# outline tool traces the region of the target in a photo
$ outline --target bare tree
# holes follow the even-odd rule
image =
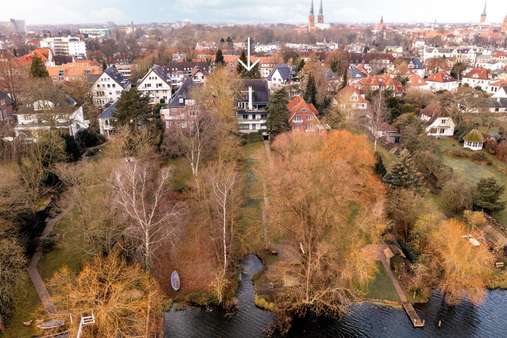
[[[202,161],[209,157],[214,148],[214,144],[216,139],[216,121],[209,113],[203,112],[196,113],[184,112],[180,122],[169,127],[166,132],[167,134],[166,144],[169,152],[181,154],[186,158],[190,166],[194,177],[198,176]]]
[[[378,95],[373,98],[371,103],[369,112],[367,115],[367,124],[368,128],[372,135],[374,139],[374,151],[377,151],[377,147],[378,139],[382,137],[382,127],[385,122],[386,118],[386,112],[385,101],[383,95],[383,90],[381,87],[378,93]]]
[[[212,196],[214,205],[221,220],[223,265],[223,273],[225,277],[227,272],[229,251],[230,244],[234,229],[233,226],[234,222],[231,220],[232,206],[235,190],[237,186],[237,172],[235,166],[232,164],[220,163],[213,167],[214,171],[211,173],[210,182],[213,194]]]
[[[153,172],[133,159],[127,159],[124,166],[116,174],[114,180],[114,189],[116,193],[116,204],[127,214],[129,223],[126,228],[125,236],[131,239],[137,252],[142,258],[143,263],[146,269],[150,269],[155,251],[163,244],[168,242],[175,236],[178,224],[177,219],[183,210],[179,204],[168,201],[166,187],[171,173],[167,170],[162,170],[156,178]]]

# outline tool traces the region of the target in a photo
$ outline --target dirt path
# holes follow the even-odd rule
[[[40,274],[38,270],[38,264],[43,254],[42,249],[42,242],[52,231],[56,223],[64,217],[71,208],[69,205],[65,210],[61,212],[55,217],[48,220],[45,228],[39,238],[39,243],[37,248],[34,254],[31,259],[27,270],[30,278],[32,282],[42,304],[45,310],[49,314],[56,314],[56,309],[54,305],[51,301],[50,295]]]

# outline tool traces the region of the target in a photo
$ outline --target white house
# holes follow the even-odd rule
[[[483,68],[477,67],[472,69],[463,75],[462,84],[466,84],[473,88],[480,87],[482,90],[487,91],[489,90],[491,82],[491,76],[488,70]]]
[[[454,135],[455,125],[454,121],[448,117],[439,117],[434,120],[426,129],[427,135],[433,137],[451,137]]]
[[[52,129],[56,129],[68,132],[68,134],[73,136],[79,131],[89,127],[89,121],[85,120],[82,106],[78,107],[76,101],[69,97],[66,101],[59,106],[48,100],[38,100],[28,105],[21,108],[16,114],[17,122],[14,128],[16,137],[23,137],[27,140],[36,141],[41,133],[46,132]]]
[[[473,151],[479,151],[483,149],[484,139],[482,133],[481,133],[476,129],[474,129],[468,133],[464,138],[464,148],[469,149]]]
[[[96,80],[91,89],[93,101],[94,105],[98,107],[104,107],[109,104],[116,102],[120,98],[122,91],[130,89],[130,81],[126,78],[113,66],[106,69],[100,77]]]
[[[449,74],[446,72],[443,71],[433,74],[426,79],[427,88],[433,91],[442,91],[440,90],[455,91],[459,86],[459,82],[456,80]]]
[[[494,89],[494,93],[492,97],[496,99],[500,99],[507,98],[507,85],[506,83],[502,83],[502,86],[498,86]]]
[[[114,121],[113,115],[116,110],[116,103],[113,103],[104,110],[102,112],[99,117],[98,122],[99,120],[99,126],[100,134],[106,137],[110,136],[114,129],[113,121]]]
[[[250,80],[243,80],[241,86],[241,94],[237,102],[236,114],[239,127],[239,132],[244,134],[253,133],[266,133],[267,129],[267,120],[268,116],[267,107],[269,99],[269,88],[266,80],[256,79]]]
[[[279,89],[290,83],[292,76],[292,71],[291,67],[285,64],[280,64],[275,67],[271,73],[267,78],[269,90],[273,91]]]
[[[149,97],[151,104],[157,104],[163,102],[167,103],[171,97],[172,91],[170,78],[167,72],[163,67],[155,64],[141,80],[138,85],[137,89],[143,94]]]

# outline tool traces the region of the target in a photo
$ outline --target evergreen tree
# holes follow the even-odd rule
[[[222,50],[220,49],[219,48],[216,52],[215,59],[215,64],[218,65],[225,65],[225,62]]]
[[[238,62],[237,68],[237,72],[242,78],[249,79],[256,79],[260,78],[259,64],[258,63],[251,69],[253,70],[248,71],[239,63]],[[248,63],[247,57],[245,51],[242,51],[241,56],[240,54],[240,59],[246,66]]]
[[[288,120],[289,119],[288,102],[288,95],[286,90],[282,88],[274,93],[270,98],[268,106],[268,118],[267,123],[268,131],[272,137],[284,132],[288,131],[290,128]]]
[[[386,175],[387,171],[384,164],[382,156],[377,152],[375,154],[375,164],[374,168],[375,172],[378,176],[382,178],[383,177]]]
[[[40,58],[36,57],[35,56],[32,60],[30,71],[31,76],[35,78],[45,78],[49,77],[49,74],[44,64]]]
[[[422,179],[421,174],[417,172],[415,164],[409,152],[405,148],[401,153],[399,157],[389,173],[384,176],[384,181],[394,188],[417,188],[421,187],[422,183]]]
[[[310,72],[304,95],[304,100],[308,103],[312,103],[315,107],[319,106],[317,104],[317,89],[315,80],[313,76]]]
[[[134,129],[140,126],[144,126],[148,125],[150,120],[153,120],[152,111],[149,105],[149,97],[142,95],[134,85],[132,88],[127,91],[123,91],[116,105],[116,110],[113,115],[115,122],[118,126],[129,126]]]
[[[475,194],[474,192],[473,203],[474,209],[479,210],[485,211],[489,213],[503,210],[505,207],[505,201],[501,201],[500,198],[504,191],[505,187],[498,184],[494,178],[488,178],[486,179],[481,179],[477,185]]]

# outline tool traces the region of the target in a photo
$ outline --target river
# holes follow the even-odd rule
[[[414,329],[403,311],[397,309],[365,303],[353,306],[348,314],[341,319],[321,321],[300,320],[295,322],[288,338],[368,337],[377,338],[389,338],[400,337],[405,338],[434,337],[507,338],[507,290],[489,291],[482,305],[476,305],[466,302],[454,307],[443,306],[441,296],[436,292],[427,304],[415,306],[422,319],[427,321],[424,329]],[[248,338],[265,337],[265,330],[269,328],[275,318],[271,313],[258,309],[254,304],[254,290],[251,277],[263,267],[257,257],[251,255],[246,257],[242,264],[241,281],[237,296],[239,301],[237,313],[228,318],[220,311],[208,311],[194,307],[189,307],[183,311],[171,311],[166,314],[166,338]],[[441,328],[437,326],[441,319]]]

